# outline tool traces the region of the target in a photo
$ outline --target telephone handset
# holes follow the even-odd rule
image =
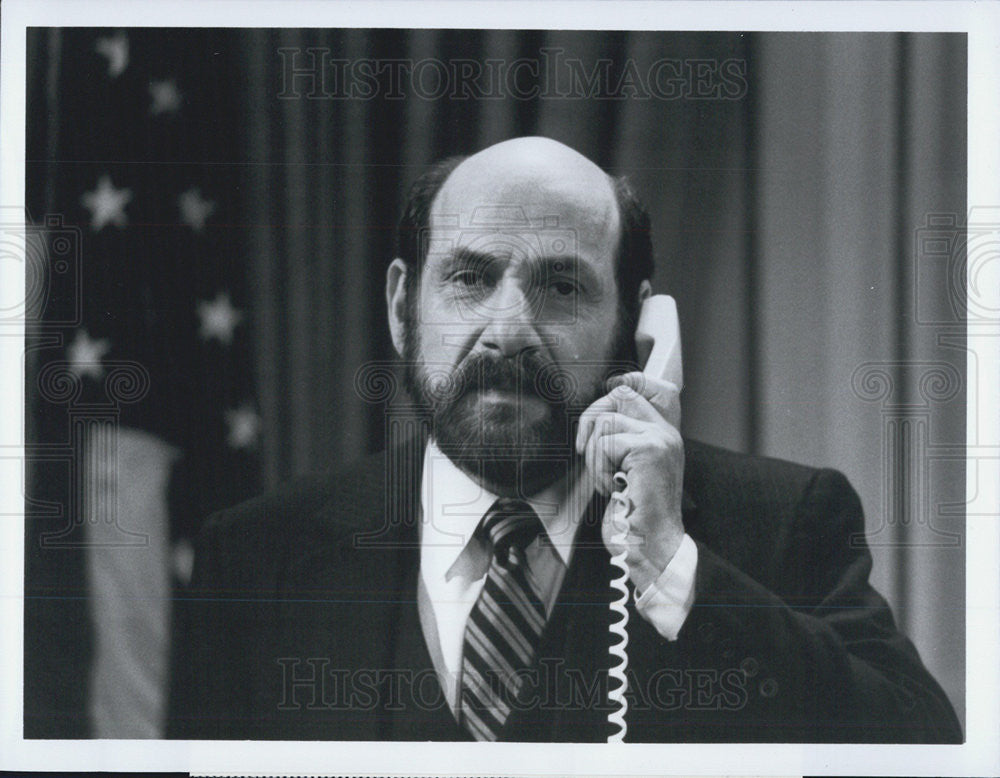
[[[643,373],[649,376],[672,382],[679,390],[683,388],[683,374],[679,322],[675,300],[667,295],[655,295],[646,299],[642,306],[635,336],[637,350],[640,361],[645,365]]]
[[[644,366],[643,373],[648,376],[673,383],[679,392],[683,387],[683,373],[679,323],[675,301],[668,295],[653,295],[643,302],[635,335],[637,354]],[[618,727],[617,731],[608,736],[608,742],[623,742],[627,729],[625,718],[627,710],[627,634],[628,612],[626,607],[629,594],[627,584],[629,574],[625,550],[611,557],[612,564],[621,573],[612,579],[611,586],[619,594],[610,604],[612,615],[610,630],[613,637],[609,651],[612,657],[612,666],[609,670],[609,698],[616,708],[608,717],[609,723]],[[613,478],[617,490],[610,495],[613,506],[627,516],[630,509],[627,477],[619,471]],[[623,532],[616,538],[623,548],[627,542],[627,533]],[[679,424],[679,418],[672,421]]]

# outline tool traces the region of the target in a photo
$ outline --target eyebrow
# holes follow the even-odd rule
[[[589,287],[595,289],[600,288],[600,280],[593,268],[587,263],[580,260],[576,255],[569,254],[545,255],[537,260],[531,260],[536,264],[540,264],[555,272],[568,274],[576,278]],[[498,261],[495,255],[488,252],[482,252],[464,247],[458,247],[442,264],[442,272],[449,272],[455,269],[477,266],[484,267]]]

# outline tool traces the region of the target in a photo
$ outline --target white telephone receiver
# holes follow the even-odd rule
[[[654,295],[644,300],[635,334],[637,354],[645,366],[643,372],[648,376],[673,383],[679,391],[683,388],[683,372],[679,322],[675,301],[668,295]],[[612,614],[611,635],[619,638],[618,642],[613,642],[608,652],[619,661],[609,669],[609,698],[616,708],[608,717],[608,722],[619,728],[608,737],[608,743],[623,742],[627,729],[625,718],[627,710],[627,635],[628,612],[626,607],[629,594],[627,586],[628,570],[625,550],[612,556],[611,561],[621,574],[612,579],[611,586],[619,594],[610,604]],[[627,516],[629,506],[627,477],[622,473],[618,473],[613,477],[617,490],[611,496],[611,501],[622,508]],[[618,536],[622,546],[627,542],[626,534]],[[669,398],[664,398],[663,404],[654,403],[666,409]],[[679,424],[679,414],[677,419],[667,419],[673,423]]]
[[[636,345],[639,359],[645,366],[643,370],[644,374],[674,383],[680,391],[683,387],[683,376],[680,332],[676,304],[673,298],[667,295],[655,295],[647,298],[643,303],[635,335]]]

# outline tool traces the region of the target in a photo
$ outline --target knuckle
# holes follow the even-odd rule
[[[603,412],[595,418],[595,427],[599,434],[606,434],[614,428],[615,420],[615,414],[610,412]]]
[[[683,445],[683,440],[679,430],[672,426],[669,425],[663,428],[663,431],[668,444],[672,447],[677,448],[681,448]]]

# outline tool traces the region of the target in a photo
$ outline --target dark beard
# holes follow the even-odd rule
[[[493,352],[474,352],[450,371],[428,369],[421,359],[417,329],[410,320],[406,327],[404,347],[404,382],[409,395],[431,415],[432,435],[440,449],[453,463],[492,492],[505,497],[528,497],[570,473],[578,460],[573,446],[579,414],[604,393],[604,381],[613,374],[636,369],[631,333],[617,333],[606,360],[607,370],[589,386],[577,387],[574,375],[545,360],[537,350],[529,349],[510,359]],[[514,403],[483,403],[483,392],[497,390],[513,393]],[[541,419],[527,420],[526,405],[542,402],[546,410]]]

